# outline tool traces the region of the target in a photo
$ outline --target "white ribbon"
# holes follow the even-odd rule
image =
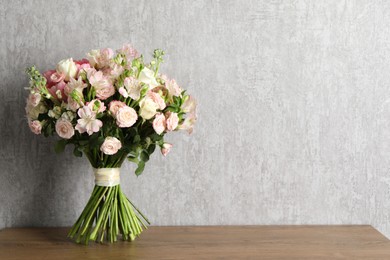
[[[104,186],[108,187],[115,186],[119,184],[120,184],[120,168],[94,168],[95,184],[99,186]]]

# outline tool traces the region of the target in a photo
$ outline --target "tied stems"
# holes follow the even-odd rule
[[[95,185],[94,189],[86,206],[78,219],[69,232],[68,237],[74,240],[78,243],[82,243],[87,245],[89,241],[93,241],[102,243],[106,240],[112,243],[117,241],[118,236],[121,235],[123,240],[131,241],[140,235],[143,229],[147,229],[146,223],[150,224],[146,217],[141,213],[125,195],[122,191],[119,185],[109,187],[99,186]]]

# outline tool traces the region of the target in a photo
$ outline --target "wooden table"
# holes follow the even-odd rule
[[[102,244],[92,243],[88,246],[78,245],[66,239],[67,228],[13,228],[0,231],[0,259],[108,259],[246,259],[379,259],[383,260],[390,259],[390,241],[370,226],[207,226],[200,226],[196,227],[151,227],[146,231],[135,242],[125,242],[121,241],[114,244]]]

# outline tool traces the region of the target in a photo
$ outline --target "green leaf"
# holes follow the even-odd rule
[[[150,135],[150,137],[154,143],[155,142],[159,141],[164,137],[162,135],[158,135],[157,133],[152,133],[154,134]]]
[[[147,162],[149,159],[149,155],[147,151],[146,150],[142,150],[140,154],[140,158],[143,162]]]
[[[140,161],[138,164],[138,166],[136,170],[135,169],[135,173],[138,177],[143,172],[145,167],[145,163],[144,161]]]
[[[76,145],[73,151],[73,154],[77,157],[82,157],[82,153],[78,148]]]
[[[137,157],[134,157],[130,155],[130,156],[126,158],[131,162],[133,162],[137,164],[139,163],[139,161]]]
[[[58,141],[57,142],[55,145],[55,151],[56,153],[60,153],[63,152],[67,143],[67,140],[63,139],[62,139]]]
[[[148,148],[147,149],[147,150],[149,154],[149,155],[153,153],[155,151],[156,145],[154,144],[150,144]]]
[[[141,139],[140,135],[136,135],[133,140],[134,143],[138,143],[142,140]]]

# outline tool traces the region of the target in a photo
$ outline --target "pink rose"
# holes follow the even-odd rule
[[[133,108],[126,106],[120,108],[119,109],[116,114],[116,122],[118,126],[122,128],[125,127],[131,127],[136,122],[138,117],[136,112]]]
[[[85,104],[94,112],[99,113],[106,111],[106,107],[104,103],[97,99],[95,99]]]
[[[160,94],[152,91],[149,91],[147,94],[147,98],[149,98],[155,102],[158,106],[160,110],[163,110],[166,106],[164,99],[162,98]]]
[[[122,146],[121,142],[116,138],[114,137],[106,137],[103,143],[100,148],[100,149],[104,154],[111,155],[116,154],[118,151]]]
[[[162,152],[163,156],[166,156],[170,151],[173,146],[172,144],[168,143],[164,143],[161,148],[161,154]]]
[[[177,113],[171,112],[167,112],[166,115],[167,116],[166,123],[166,127],[168,131],[172,131],[176,129],[178,125],[179,119]]]
[[[57,120],[55,127],[56,133],[62,138],[66,139],[70,139],[74,134],[74,129],[72,123],[68,120],[64,118],[61,118]]]
[[[165,116],[161,113],[157,113],[154,120],[153,121],[153,128],[158,135],[159,133],[159,135],[164,132],[166,125],[166,121]]]
[[[114,118],[115,118],[117,113],[119,109],[125,106],[126,106],[126,104],[120,101],[114,100],[109,103],[109,110]]]
[[[28,124],[30,128],[30,129],[33,133],[37,135],[40,134],[41,134],[42,126],[41,122],[37,120],[32,120],[34,121],[29,120]]]
[[[38,93],[31,93],[28,98],[28,104],[29,104],[33,107],[35,107],[40,103],[41,99],[41,95]]]

